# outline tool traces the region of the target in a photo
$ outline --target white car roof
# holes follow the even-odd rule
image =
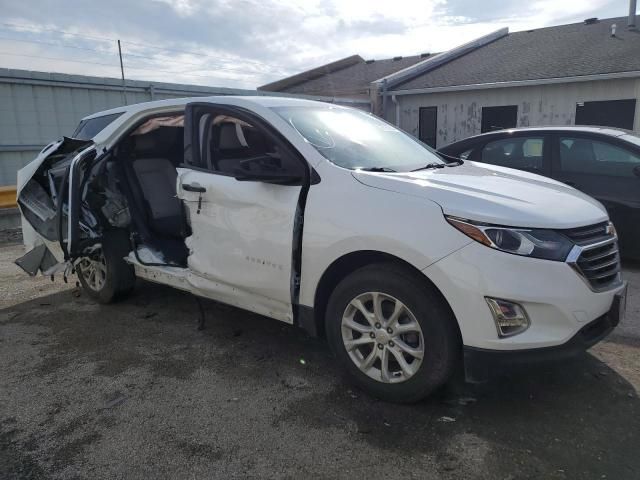
[[[221,103],[233,105],[236,104],[240,105],[248,102],[267,107],[286,106],[322,105],[326,107],[327,103],[311,100],[287,97],[273,96],[244,96],[225,95],[221,96],[210,96],[188,97],[144,102],[115,108],[94,113],[82,118],[83,121],[108,115],[120,113],[128,113],[132,114],[158,108],[177,106],[182,106],[192,102]]]

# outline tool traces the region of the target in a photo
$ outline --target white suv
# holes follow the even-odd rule
[[[354,381],[372,394],[393,401],[417,401],[444,383],[463,360],[468,379],[483,376],[493,362],[523,360],[568,354],[588,348],[611,331],[624,312],[625,284],[621,279],[615,231],[601,203],[557,181],[510,169],[444,158],[419,141],[370,114],[353,109],[299,99],[258,97],[214,97],[160,101],[119,108],[84,118],[74,136],[50,144],[17,175],[25,243],[33,249],[17,262],[31,274],[76,273],[88,295],[105,304],[132,291],[136,277],[168,285],[302,327],[312,334],[324,335]]]

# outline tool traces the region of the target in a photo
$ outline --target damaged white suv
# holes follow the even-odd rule
[[[621,278],[615,230],[601,204],[568,186],[540,176],[494,166],[444,158],[412,137],[363,111],[299,99],[259,97],[214,97],[160,101],[119,108],[84,118],[73,137],[54,142],[18,173],[18,201],[23,217],[24,240],[32,250],[16,262],[31,274],[76,273],[87,293],[105,304],[132,291],[136,277],[168,285],[302,327],[312,334],[324,335],[354,381],[370,393],[391,401],[417,401],[444,383],[463,362],[467,378],[482,378],[494,362],[557,357],[584,350],[611,332],[624,312],[626,285]]]

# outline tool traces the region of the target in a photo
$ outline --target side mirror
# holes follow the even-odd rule
[[[635,176],[640,177],[640,165],[636,165],[632,170]]]

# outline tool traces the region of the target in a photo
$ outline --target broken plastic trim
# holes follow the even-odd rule
[[[44,274],[48,274],[49,271],[59,263],[56,258],[44,244],[41,244],[31,250],[21,257],[15,260],[14,263],[24,270],[28,274],[32,277],[36,275],[39,270]]]

